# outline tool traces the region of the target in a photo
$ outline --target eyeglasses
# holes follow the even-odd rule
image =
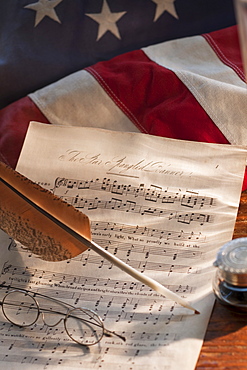
[[[99,342],[103,336],[116,336],[125,342],[126,338],[114,332],[106,329],[101,318],[97,313],[90,309],[82,308],[78,308],[64,302],[39,293],[34,293],[25,289],[22,289],[11,287],[11,290],[8,291],[0,302],[3,314],[8,321],[13,324],[20,327],[26,327],[31,326],[36,323],[40,315],[41,315],[43,323],[49,327],[54,327],[63,322],[65,331],[70,338],[75,342],[84,346],[90,346]],[[58,316],[63,315],[54,324],[54,316]],[[7,285],[0,284],[0,287],[9,289]],[[42,300],[42,308],[40,305]]]

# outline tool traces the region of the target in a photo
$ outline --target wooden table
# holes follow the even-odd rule
[[[196,370],[216,369],[219,370],[247,370],[247,315],[240,315],[232,312],[222,305],[216,302],[212,313],[204,341],[204,343],[197,363]],[[245,237],[247,236],[247,191],[242,193],[234,234],[234,238]]]

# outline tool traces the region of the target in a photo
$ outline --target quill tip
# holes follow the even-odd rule
[[[195,314],[199,314],[201,313],[197,310],[195,310]]]

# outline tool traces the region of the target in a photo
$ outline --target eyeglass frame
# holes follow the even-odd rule
[[[49,327],[54,327],[63,321],[64,328],[67,334],[72,341],[83,346],[91,346],[96,344],[100,342],[104,335],[107,336],[116,336],[124,341],[126,341],[125,337],[113,331],[106,329],[103,322],[101,317],[94,310],[83,307],[76,307],[66,302],[58,300],[58,299],[51,297],[45,295],[37,292],[33,292],[24,288],[19,288],[8,285],[0,284],[0,288],[5,288],[10,289],[0,301],[0,305],[2,309],[3,314],[7,321],[16,326],[23,327],[29,327],[35,324],[38,320],[41,314],[43,324]],[[37,315],[35,320],[29,324],[20,325],[14,322],[9,318],[4,309],[4,303],[9,294],[13,293],[15,292],[19,292],[23,293],[31,298],[35,303],[37,311]],[[98,325],[102,330],[102,334],[97,340],[92,343],[85,344],[80,342],[75,339],[70,335],[66,326],[66,322],[69,317],[73,317],[78,320],[82,320],[83,322],[88,323],[93,326]],[[67,313],[60,312],[49,309],[41,308],[38,301],[34,297],[38,296],[45,299],[50,300],[63,306],[68,310]],[[76,317],[70,314],[75,310],[81,310],[82,312],[89,313],[93,315],[97,318],[98,324]],[[48,324],[45,319],[44,314],[49,312],[66,316],[60,318],[59,321],[54,324]],[[13,306],[18,306],[17,304],[13,304]]]

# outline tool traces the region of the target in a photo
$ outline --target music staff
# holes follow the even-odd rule
[[[140,184],[138,187],[131,185],[119,184],[117,180],[111,181],[113,180],[105,178],[102,180],[98,179],[92,180],[79,180],[62,178],[58,177],[55,181],[53,192],[56,193],[56,189],[61,188],[68,189],[89,190],[103,191],[118,195],[126,195],[136,197],[142,196],[146,200],[152,202],[159,202],[167,204],[172,204],[179,202],[183,206],[189,208],[194,208],[196,207],[200,209],[205,206],[216,206],[216,199],[208,196],[201,196],[198,192],[186,190],[182,191],[181,190],[177,191],[167,189],[163,191],[162,187],[155,185],[151,185],[147,189],[144,184]]]
[[[191,266],[179,264],[159,262],[143,261],[139,260],[131,261],[128,258],[123,261],[131,266],[143,272],[147,270],[156,271],[162,271],[169,274],[175,272],[173,273],[178,273],[195,274],[199,271],[195,268],[192,269]],[[43,279],[47,279],[49,283],[51,274],[54,282],[55,283],[61,284],[70,282],[71,283],[75,282],[80,285],[80,277],[76,277],[72,275],[67,275],[60,273],[55,274],[51,272],[47,271],[38,271],[34,269],[30,269],[13,266],[12,269],[12,276],[17,275],[25,276],[27,280],[32,277],[33,278],[34,276],[41,281]],[[96,265],[100,269],[104,267],[111,269],[114,267],[106,260],[102,260],[100,256],[92,255],[83,253],[77,261],[81,263],[85,266],[88,265]],[[5,274],[3,267],[2,274]]]
[[[206,238],[201,232],[197,233],[191,232],[184,232],[183,230],[177,231],[171,231],[152,228],[139,226],[135,226],[129,225],[110,222],[92,221],[91,223],[91,227],[93,231],[112,231],[124,233],[128,234],[132,234],[144,236],[153,237],[161,239],[163,238],[167,240],[180,240],[193,242],[200,241],[200,243],[205,242]]]
[[[177,265],[167,263],[159,262],[153,262],[146,260],[147,261],[137,260],[131,260],[128,258],[122,260],[134,268],[138,269],[142,272],[146,271],[144,270],[162,271],[170,273],[172,272],[181,273],[197,273],[197,270],[192,270],[191,272],[191,267],[187,265],[181,265],[175,264]],[[98,255],[91,255],[85,252],[73,259],[74,261],[81,262],[83,266],[90,264],[97,265],[97,268],[102,269],[100,268],[106,267],[109,269],[113,269],[113,265],[107,260]],[[59,274],[55,277],[53,273],[52,275],[53,280],[56,280],[56,278],[59,278],[59,282],[62,283],[65,281],[65,275]],[[40,279],[44,278],[45,270],[39,277]],[[23,271],[23,276],[26,273]],[[4,269],[3,272],[4,274]]]
[[[18,364],[30,364],[36,365],[42,369],[49,369],[49,365],[53,370],[55,366],[61,365],[61,368],[65,369],[65,368],[69,369],[75,366],[75,368],[88,369],[102,369],[102,366],[98,367],[92,362],[93,350],[90,351],[86,346],[82,352],[82,348],[74,346],[69,346],[66,343],[57,343],[53,339],[53,344],[55,350],[52,350],[52,346],[49,346],[49,342],[45,341],[42,348],[41,338],[37,338],[38,350],[35,355],[31,356],[23,355],[20,350],[19,351],[20,354],[12,354],[12,349],[24,349],[27,347],[27,343],[23,341],[7,340],[7,344],[12,347],[7,354],[5,353],[0,354],[0,361],[5,361],[10,363],[16,363],[18,369]],[[102,346],[97,350],[97,358],[99,358],[107,353],[111,355],[119,355],[127,349],[110,346],[102,342]],[[132,342],[129,343],[128,356],[135,356],[143,350],[138,350],[138,341],[139,333],[134,333],[132,336]],[[156,341],[161,342],[164,340],[167,343],[174,339],[174,335],[171,335],[167,338],[163,338],[165,334],[159,336],[155,335]],[[146,336],[150,338],[154,337],[153,333],[148,331],[142,333],[142,339],[144,340]],[[26,338],[33,344],[36,350],[36,344],[32,337],[32,336]],[[84,352],[86,353],[91,352],[89,359],[85,359]],[[66,352],[69,347],[69,352],[72,356],[62,356]],[[58,357],[54,356],[50,356],[55,352],[60,352]],[[124,335],[131,334],[131,331],[126,331]],[[109,368],[109,361],[107,365],[105,369]],[[111,369],[114,369],[114,364],[112,363]],[[4,345],[5,349],[8,346]],[[73,353],[77,355],[73,356]],[[14,367],[10,368],[14,370]]]
[[[97,278],[80,275],[81,276],[69,274],[55,273],[49,270],[45,271],[29,267],[25,267],[13,265],[5,263],[2,269],[1,273],[3,276],[9,274],[11,278],[17,277],[17,283],[15,280],[14,285],[18,287],[23,286],[22,277],[25,277],[28,282],[28,278],[42,279],[42,281],[49,284],[52,280],[53,284],[60,283],[64,283],[72,285],[76,283],[78,287],[82,287],[86,286],[94,288],[96,287],[99,288],[119,289],[124,291],[127,290],[142,292],[153,291],[148,287],[140,282],[126,281],[121,281],[113,279],[105,278]],[[192,293],[195,288],[187,285],[174,285],[170,284],[166,286],[171,290],[178,293]]]
[[[119,306],[123,311],[126,307],[129,310],[136,310],[140,306],[144,306],[149,308],[145,312],[156,310],[161,313],[163,308],[167,308],[167,305],[163,304],[161,309],[156,309],[161,307],[160,303],[156,302],[153,298],[147,298],[146,296],[142,296],[127,298],[124,296],[117,295],[115,296],[109,293],[102,295],[97,293],[89,292],[85,293],[80,291],[75,291],[47,288],[40,288],[34,287],[32,290],[33,293],[40,293],[48,296],[52,298],[60,299],[64,301],[69,300],[73,300],[73,304],[81,306],[82,304],[86,307],[94,305],[95,308],[102,304],[104,307],[108,308],[112,306]],[[50,302],[50,308],[52,308],[53,306],[52,302]],[[111,311],[113,317],[116,315]],[[58,307],[54,305],[54,308]]]
[[[170,220],[177,220],[177,222],[185,224],[191,224],[191,222],[199,222],[201,226],[205,223],[213,222],[213,216],[209,214],[198,213],[194,213],[173,211],[166,209],[157,208],[140,205],[133,201],[124,201],[120,199],[116,198],[111,198],[111,200],[101,200],[97,197],[93,199],[89,199],[77,196],[63,196],[60,198],[72,205],[78,209],[83,209],[85,208],[90,211],[98,209],[103,209],[114,210],[139,214],[142,216],[146,215],[158,217],[166,217]]]
[[[121,333],[127,338],[132,341],[139,341],[145,339],[152,341],[162,342],[164,341],[169,342],[174,339],[176,334],[172,333],[152,331],[141,331],[143,332],[126,330]],[[5,337],[1,344],[3,346],[9,349],[15,347],[21,348],[27,344],[19,340],[9,339]],[[44,349],[49,346],[49,342],[45,342],[37,342],[32,344],[37,348]],[[42,334],[47,333],[47,327],[39,325],[38,330],[36,331]],[[6,326],[6,322],[0,322],[0,331],[4,330]],[[74,351],[81,351],[80,347],[73,346]],[[7,326],[10,327],[9,331],[11,331],[11,327],[14,327],[8,323]],[[28,337],[28,333],[26,329],[26,333]],[[38,325],[35,324],[36,328]],[[54,340],[53,343],[54,346]],[[64,352],[64,347],[63,350]]]
[[[199,250],[187,249],[172,248],[152,246],[145,246],[137,244],[120,242],[118,241],[114,241],[103,239],[99,239],[95,238],[95,242],[105,248],[109,250],[112,248],[118,249],[122,251],[132,252],[131,251],[138,253],[144,253],[149,255],[153,255],[168,256],[173,258],[173,260],[177,259],[178,257],[183,258],[199,258],[203,255]],[[128,256],[131,254],[129,252]]]

